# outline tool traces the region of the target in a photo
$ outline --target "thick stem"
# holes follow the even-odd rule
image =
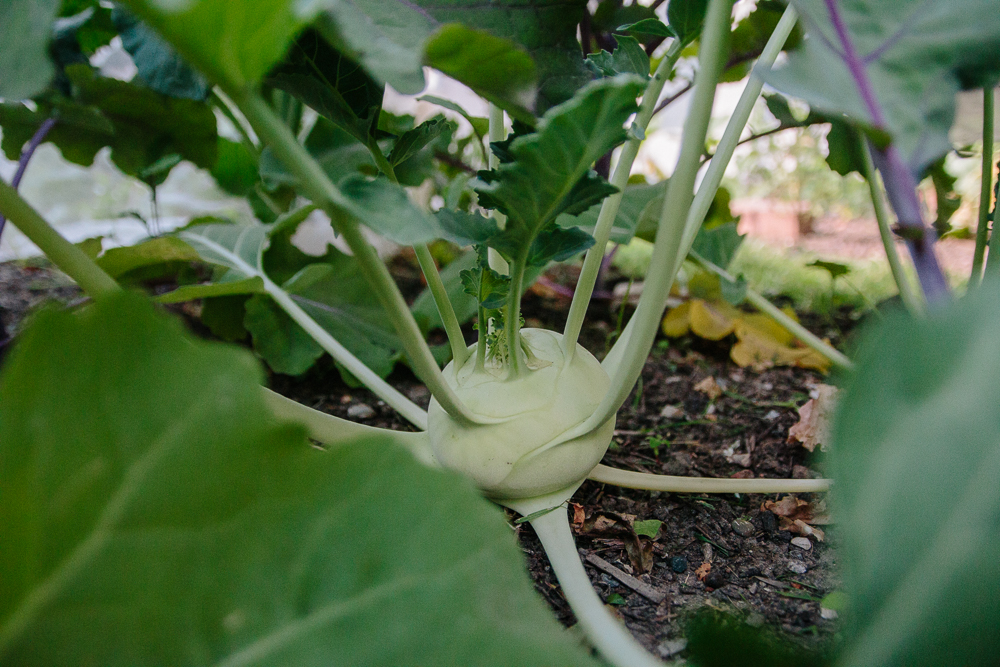
[[[502,109],[491,103],[489,107],[489,143],[502,141],[506,139],[506,129],[504,119],[504,113]],[[494,248],[488,248],[488,261],[490,268],[503,275],[509,275],[510,268],[507,263]],[[492,210],[490,214],[497,222],[499,228],[504,229],[506,225],[506,216],[497,210]],[[496,169],[500,163],[491,146],[489,157],[489,169]]]
[[[54,127],[57,122],[56,117],[50,117],[45,120],[36,131],[22,151],[19,160],[17,169],[11,183],[12,189],[17,190],[26,171],[28,165],[34,153],[44,140],[49,131]],[[0,234],[1,236],[6,222],[6,217],[0,213]]]
[[[900,296],[909,312],[914,315],[922,313],[924,304],[914,290],[910,281],[904,270],[895,242],[895,236],[892,231],[889,220],[890,215],[880,189],[870,151],[865,140],[859,141],[862,157],[862,175],[868,183],[871,198],[881,238],[892,275],[896,283]]]
[[[526,262],[527,248],[525,252],[511,263],[511,279],[507,301],[505,320],[505,335],[508,352],[508,362],[509,366],[508,379],[518,379],[527,371],[522,355],[520,340],[520,307],[522,295],[522,288]]]
[[[682,50],[680,41],[676,40],[664,56],[649,82],[643,96],[639,111],[633,123],[634,130],[622,149],[610,182],[619,192],[608,197],[603,202],[594,231],[595,243],[586,255],[572,300],[565,327],[562,345],[568,363],[572,361],[578,339],[602,264],[607,244],[619,209],[632,167],[655,106],[667,78]]]
[[[488,333],[488,325],[485,308],[481,305],[478,306],[478,323],[477,332],[478,334],[475,372],[481,372],[485,369],[486,347],[486,337]]]
[[[616,667],[662,667],[662,663],[644,649],[609,611],[594,589],[580,559],[568,520],[567,512],[560,507],[529,520],[539,538],[566,599],[589,640],[607,661]]]
[[[389,316],[403,345],[414,373],[421,379],[448,414],[462,422],[478,424],[482,421],[468,410],[445,382],[442,374],[408,307],[385,265],[365,238],[356,219],[352,213],[353,205],[338,189],[275,113],[258,95],[250,94],[230,95],[257,134],[268,144],[289,170],[298,177],[303,188],[313,201],[329,215],[336,230],[341,234],[357,260],[362,273]]]
[[[848,358],[828,344],[813,334],[800,324],[772,304],[765,298],[754,290],[747,288],[746,293],[746,299],[753,305],[806,345],[826,358],[834,365],[846,371],[852,371],[855,367]],[[736,278],[720,267],[711,262],[692,250],[689,255],[696,263],[706,270],[729,282],[736,282]]]
[[[428,248],[425,244],[420,244],[413,247],[420,267],[424,275],[441,318],[447,335],[456,367],[461,367],[468,358],[469,352],[454,309],[448,297],[447,291]]]
[[[360,424],[315,410],[283,396],[266,388],[261,388],[265,399],[277,418],[298,422],[306,427],[311,438],[327,445],[336,445],[360,438],[377,438],[391,441],[410,451],[423,463],[437,467],[426,432],[407,432],[384,429]]]
[[[593,414],[579,426],[580,433],[586,433],[602,424],[614,415],[627,397],[640,373],[657,331],[676,270],[675,266],[687,216],[694,196],[693,190],[698,162],[703,148],[714,99],[716,83],[721,72],[729,34],[730,0],[710,0],[699,56],[700,64],[690,110],[684,125],[680,155],[675,169],[670,179],[661,214],[650,267],[640,301],[632,320],[634,325],[611,381],[611,388]],[[614,347],[622,345],[623,337]]]
[[[949,296],[949,289],[934,253],[934,237],[924,223],[916,190],[917,184],[913,174],[904,162],[895,145],[891,144],[881,150],[873,146],[874,163],[882,174],[888,198],[897,215],[900,227],[906,230],[905,237],[922,287],[928,302],[944,300]],[[843,50],[842,57],[849,70],[874,127],[885,130],[886,125],[884,116],[866,71],[864,61],[859,57],[839,10],[836,0],[824,0],[832,23]]]
[[[985,87],[983,93],[983,149],[981,175],[982,179],[981,186],[976,243],[973,259],[973,265],[969,283],[970,287],[978,286],[982,280],[984,257],[987,244],[988,232],[988,221],[992,191],[994,116],[994,93],[992,87]],[[998,262],[994,256],[994,266]]]
[[[44,220],[17,192],[14,188],[0,180],[0,211],[61,270],[76,282],[84,292],[93,297],[119,290],[119,285],[79,248],[68,241]]]
[[[626,488],[679,493],[803,493],[828,491],[832,482],[828,479],[732,479],[698,478],[643,473],[618,469],[599,464],[588,476],[590,480]]]

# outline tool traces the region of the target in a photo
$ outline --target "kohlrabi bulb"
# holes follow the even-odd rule
[[[429,408],[428,432],[435,457],[443,466],[466,474],[490,497],[498,499],[530,498],[557,491],[583,479],[601,460],[610,443],[615,421],[613,417],[593,431],[532,456],[535,452],[583,421],[592,414],[608,390],[611,380],[598,361],[585,349],[578,345],[571,362],[567,364],[561,346],[562,335],[547,330],[522,328],[521,334],[534,356],[531,364],[534,368],[519,378],[508,380],[506,371],[476,370],[474,353],[462,368],[456,369],[453,362],[444,369],[444,377],[462,402],[475,414],[500,421],[494,424],[465,425],[453,420],[433,398]]]

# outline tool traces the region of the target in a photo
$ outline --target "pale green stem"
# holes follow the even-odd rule
[[[427,413],[395,389],[370,369],[341,344],[294,301],[289,294],[278,286],[259,270],[222,246],[204,237],[198,237],[195,243],[211,248],[214,252],[227,257],[234,269],[248,276],[260,276],[265,291],[294,321],[328,353],[374,393],[396,410],[405,418],[420,429],[427,430]],[[185,240],[186,232],[181,232],[178,237]]]
[[[868,144],[864,139],[859,139],[862,162],[862,176],[868,184],[874,212],[891,273],[896,283],[899,294],[906,308],[911,314],[918,315],[925,311],[921,291],[919,296],[905,271],[895,241],[895,236],[891,230],[889,209],[883,196]]]
[[[648,321],[636,322],[636,316],[632,319],[602,364],[613,377],[634,375],[637,379],[642,362],[637,355],[628,356],[628,351],[637,349],[633,342],[634,333],[646,329],[647,346],[638,348],[648,350],[654,338],[671,284],[683,260],[687,256],[699,229],[714,199],[727,167],[763,86],[764,78],[772,66],[795,24],[796,13],[790,4],[786,9],[755,65],[745,88],[687,212],[683,231],[679,245],[672,235],[671,245],[677,248],[672,259],[667,251],[667,234],[657,233],[656,246],[660,245],[662,235],[664,248],[659,255],[664,262],[674,261],[670,268],[656,273],[671,282],[657,292],[661,295],[660,306],[655,314],[647,310]],[[635,380],[633,379],[620,398],[623,402]],[[629,364],[640,364],[628,373]],[[647,275],[646,284],[650,283],[651,276]],[[647,298],[645,290],[640,302]],[[692,174],[697,166],[690,166]]]
[[[772,304],[765,298],[754,290],[747,288],[746,293],[746,299],[753,305],[806,345],[826,358],[834,365],[844,370],[852,371],[854,366],[850,359],[810,332],[804,327]],[[688,255],[704,269],[716,275],[727,282],[735,283],[737,279],[723,269],[691,250]]]
[[[506,129],[504,121],[504,113],[502,109],[491,103],[489,107],[489,142],[498,142],[506,139]],[[490,267],[502,275],[509,275],[510,268],[506,262],[494,248],[488,248],[488,262]],[[504,229],[506,225],[506,216],[501,212],[494,210],[490,214],[497,222],[500,229]],[[494,153],[491,146],[489,157],[489,169],[496,169],[500,163],[498,158]]]
[[[969,282],[969,287],[978,286],[981,282],[988,232],[987,228],[992,190],[994,117],[994,92],[992,87],[985,87],[983,93],[983,148],[981,173],[982,177],[977,232],[972,271]],[[994,257],[994,264],[998,259]]]
[[[468,358],[469,352],[454,309],[448,297],[446,288],[437,269],[435,262],[428,248],[425,244],[414,245],[414,251],[440,315],[447,335],[456,367],[461,367]]]
[[[643,473],[618,469],[599,464],[587,477],[591,480],[620,487],[664,492],[685,493],[807,493],[828,491],[832,483],[830,479],[734,479],[700,478]]]
[[[315,410],[283,396],[266,388],[262,388],[265,400],[278,418],[301,423],[306,427],[311,438],[327,445],[336,445],[360,438],[377,438],[391,441],[410,451],[418,460],[427,465],[437,467],[426,431],[407,432],[384,429],[360,424]]]
[[[562,344],[567,363],[571,362],[576,350],[576,345],[593,292],[613,226],[618,213],[630,172],[661,92],[667,78],[682,50],[681,40],[675,40],[661,61],[648,83],[637,115],[633,122],[633,130],[621,151],[610,182],[619,192],[604,199],[594,231],[595,244],[586,254],[567,318]]]
[[[570,433],[554,442],[565,441],[596,428],[614,416],[629,394],[641,371],[658,329],[676,270],[678,251],[684,231],[684,223],[693,199],[694,182],[707,131],[718,78],[722,70],[727,49],[731,4],[731,0],[711,0],[703,32],[699,55],[700,67],[697,74],[689,112],[684,124],[680,155],[675,169],[670,179],[661,214],[650,266],[643,292],[633,318],[635,324],[616,370],[611,379],[611,388],[593,414]],[[615,346],[622,345],[623,336]]]
[[[353,203],[346,198],[268,105],[256,93],[230,95],[256,132],[272,149],[289,170],[297,176],[303,188],[313,201],[329,215],[336,230],[341,234],[357,260],[361,271],[392,321],[412,368],[449,415],[464,423],[483,423],[481,419],[468,410],[445,382],[442,374],[414,318],[385,265],[365,238],[353,213]]]
[[[442,319],[456,365],[461,366],[467,357],[468,353],[461,330],[460,326],[437,267],[426,244],[418,244],[413,247],[419,265],[430,290],[438,311]],[[398,179],[392,166],[373,137],[369,139],[367,146],[378,167],[392,183],[398,183]]]
[[[783,47],[797,20],[795,9],[789,3],[752,70],[750,76],[700,184],[687,216],[683,238],[677,258],[676,271],[685,257],[712,204],[730,161],[762,89],[766,77]]]
[[[47,256],[56,266],[77,283],[84,292],[93,297],[118,291],[120,286],[79,248],[67,240],[42,218],[19,194],[15,189],[0,179],[0,212]]]
[[[505,318],[505,334],[508,351],[508,360],[509,366],[508,379],[516,379],[522,376],[527,369],[521,357],[522,355],[520,336],[520,309],[522,290],[526,261],[527,248],[524,253],[511,263],[511,280],[507,300],[507,310]]]
[[[476,372],[480,372],[485,369],[486,345],[486,337],[489,326],[484,309],[481,304],[477,309],[478,313],[478,332],[476,364],[475,368]]]
[[[645,650],[611,613],[597,594],[581,562],[569,524],[566,510],[560,507],[553,511],[533,517],[530,522],[544,549],[565,597],[588,639],[606,660],[616,667],[662,667],[662,663]]]

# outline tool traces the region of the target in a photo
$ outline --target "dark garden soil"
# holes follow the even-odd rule
[[[684,656],[685,621],[693,612],[706,607],[738,613],[751,625],[771,627],[794,643],[819,648],[832,641],[838,624],[818,601],[837,588],[836,525],[822,525],[826,541],[810,538],[806,549],[791,543],[795,535],[780,528],[779,517],[761,507],[767,501],[779,501],[778,495],[693,495],[635,491],[587,481],[575,495],[571,509],[580,552],[597,591],[645,647],[664,658]],[[828,379],[816,372],[797,368],[774,368],[758,372],[737,367],[727,356],[732,341],[709,342],[694,338],[659,340],[643,371],[641,384],[618,413],[617,428],[604,464],[625,469],[684,476],[802,478],[820,476],[816,459],[800,445],[787,443],[788,429],[799,420],[796,407],[808,400],[811,389]],[[299,378],[273,375],[271,388],[314,408],[375,426],[413,430],[367,390],[346,385],[328,358]],[[0,264],[0,307],[9,327],[21,319],[28,308],[50,295],[68,302],[77,293],[47,270]],[[513,524],[537,588],[564,624],[575,622],[529,524]],[[570,300],[552,289],[536,285],[524,298],[525,325],[562,329]],[[595,301],[580,342],[602,359],[618,327],[619,313],[606,301]],[[401,366],[388,380],[422,407],[428,404],[429,392]],[[838,342],[853,323],[841,317],[837,323],[815,318],[806,320],[813,330]],[[393,267],[406,293],[420,288],[418,275],[402,260]],[[820,524],[825,510],[823,495],[797,494],[810,508]],[[663,522],[655,537],[636,535],[633,522],[651,520]],[[694,386],[711,376],[724,392],[713,401]],[[548,275],[552,283],[572,280],[565,272]]]

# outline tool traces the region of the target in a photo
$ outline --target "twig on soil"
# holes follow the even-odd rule
[[[630,575],[593,553],[588,553],[585,558],[586,561],[602,571],[610,575],[639,594],[657,604],[663,601],[666,597],[664,593]]]

